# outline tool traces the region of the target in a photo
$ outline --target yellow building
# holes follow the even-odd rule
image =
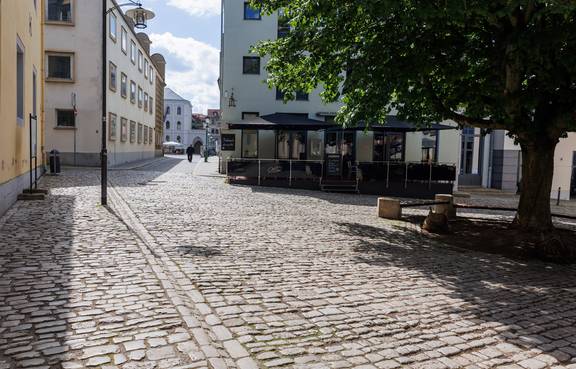
[[[42,116],[43,92],[43,45],[42,16],[44,9],[43,0],[0,0],[0,195],[0,216],[16,201],[18,195],[29,186],[31,134],[33,132],[32,147],[36,147],[39,171],[43,163],[43,120]]]

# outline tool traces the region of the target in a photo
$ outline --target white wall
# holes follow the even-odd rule
[[[556,199],[558,195],[558,188],[561,187],[561,199],[566,200],[570,199],[570,189],[572,176],[573,158],[573,153],[576,152],[576,133],[569,133],[567,138],[561,139],[556,148],[555,155],[554,175],[553,180],[551,198]]]

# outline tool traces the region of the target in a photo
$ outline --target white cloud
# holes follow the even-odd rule
[[[221,10],[221,0],[168,0],[168,5],[184,10],[193,16],[215,15],[219,15]]]
[[[162,34],[151,34],[150,38],[154,49],[164,54],[167,60],[166,82],[168,87],[192,102],[194,111],[204,113],[209,108],[219,108],[219,91],[217,81],[219,74],[219,50],[212,46],[192,38],[182,38],[174,36],[170,31]],[[180,64],[185,66],[185,70],[177,71],[170,68],[170,58],[176,58]]]

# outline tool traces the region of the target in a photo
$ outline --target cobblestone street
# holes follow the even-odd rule
[[[437,245],[405,229],[400,223],[375,217],[376,197],[229,185],[211,169],[214,165],[198,164],[171,157],[138,169],[111,171],[111,212],[99,206],[99,182],[97,170],[66,171],[61,177],[44,177],[42,185],[52,191],[45,203],[20,202],[0,220],[0,369],[15,368],[224,368],[489,368],[494,367],[534,369],[552,367],[576,368],[576,268],[536,262],[518,262],[500,257]]]

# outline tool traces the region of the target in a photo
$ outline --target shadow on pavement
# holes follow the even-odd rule
[[[462,249],[446,247],[407,229],[389,230],[356,223],[338,223],[344,233],[352,237],[353,247],[356,262],[384,268],[391,267],[416,271],[449,291],[447,296],[465,302],[453,304],[449,313],[458,314],[469,319],[480,319],[486,323],[498,322],[506,328],[498,334],[508,342],[521,347],[534,348],[547,352],[562,362],[567,362],[576,356],[575,341],[576,313],[574,309],[576,302],[576,268],[538,262],[522,263],[496,256]],[[568,349],[564,352],[559,352],[563,345]]]

